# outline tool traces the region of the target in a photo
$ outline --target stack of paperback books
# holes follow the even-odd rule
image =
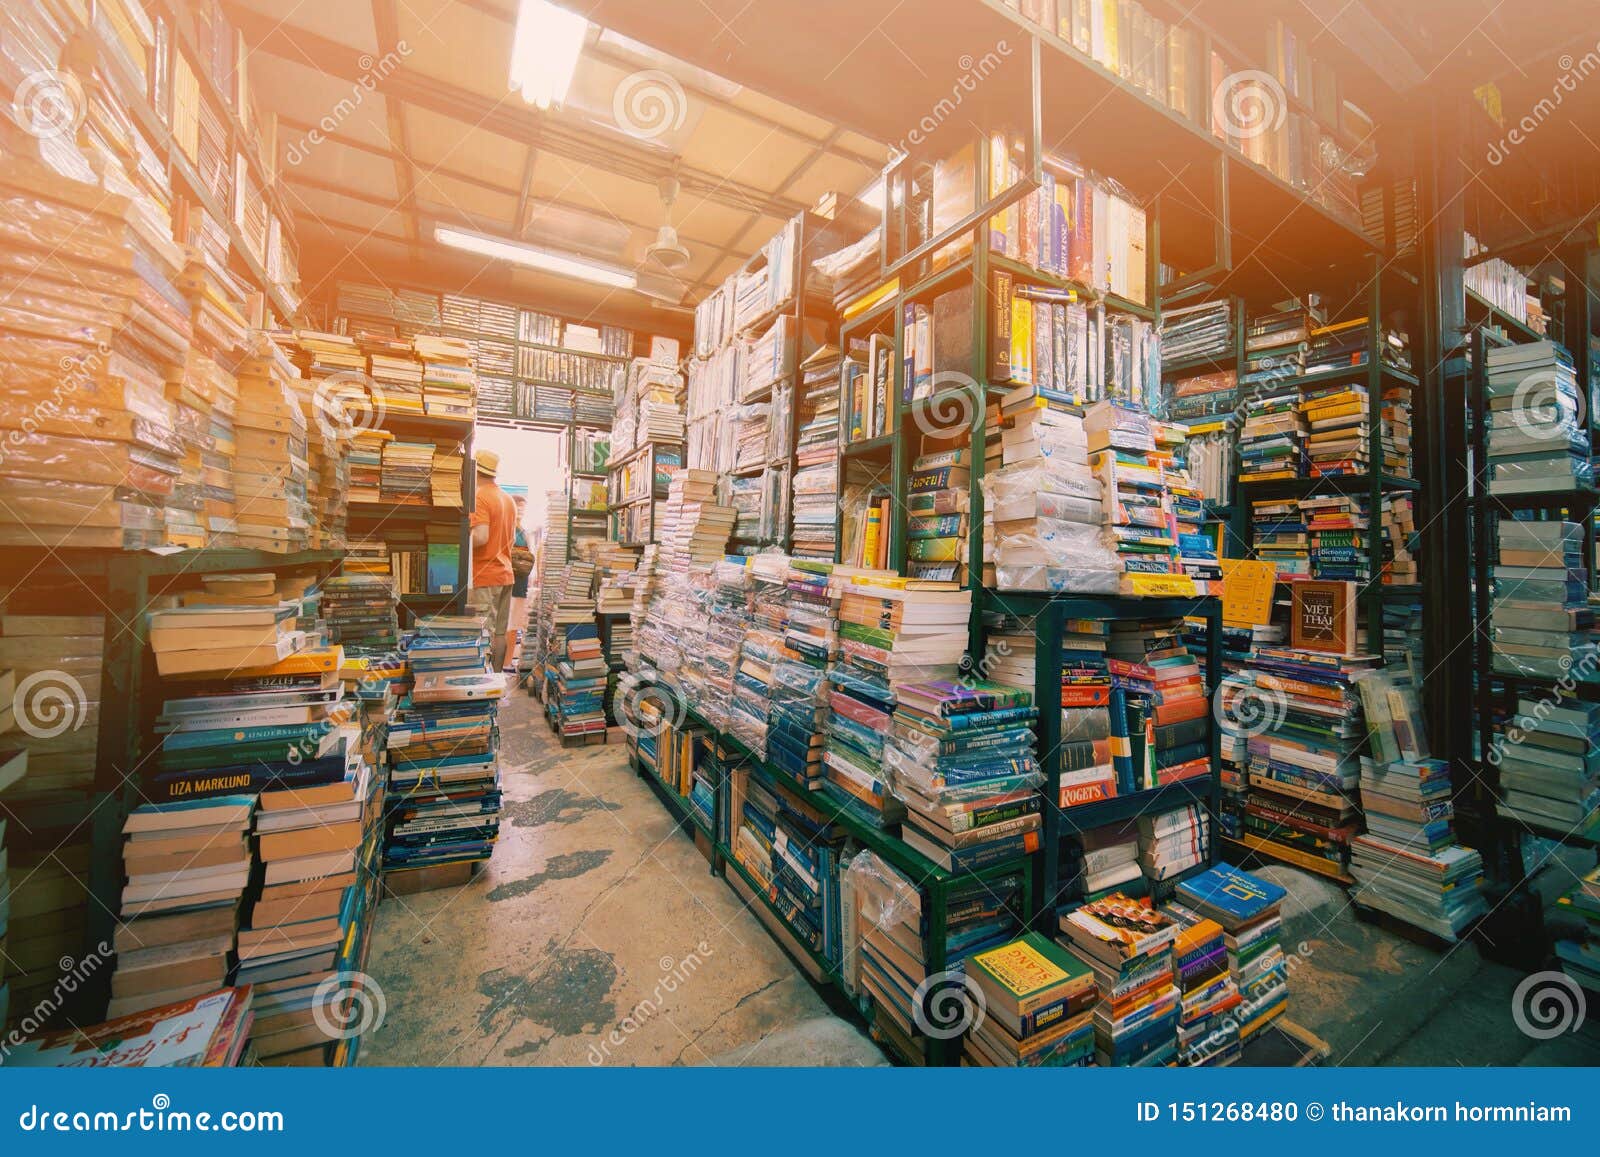
[[[398,642],[399,630],[396,608],[397,600],[392,583],[385,577],[369,574],[347,574],[326,579],[321,589],[321,608],[328,625],[330,641],[344,645],[347,655],[378,653],[394,648]]]
[[[824,749],[825,791],[871,823],[887,827],[898,821],[904,809],[890,793],[883,762],[899,685],[957,677],[967,638],[972,594],[951,584],[923,582],[875,572],[846,574],[841,567],[833,573],[839,589],[840,655],[829,669],[831,717]]]
[[[1309,573],[1312,578],[1333,581],[1349,581],[1364,584],[1371,578],[1370,522],[1367,513],[1367,500],[1359,497],[1314,496],[1300,499],[1299,506],[1309,545]]]
[[[984,1016],[973,1024],[964,1040],[964,1062],[983,1067],[1068,1067],[1088,1065],[1094,1058],[1094,1007],[1099,997],[1094,974],[1083,962],[1043,936],[1030,932],[1021,938],[971,956],[965,972],[984,996]]]
[[[1155,882],[1171,879],[1209,860],[1211,835],[1209,817],[1203,804],[1195,803],[1163,814],[1140,816],[1138,820],[1138,857],[1145,879]]]
[[[129,882],[123,888],[109,1016],[118,1017],[211,993],[226,984],[236,943],[240,903],[249,881],[252,860],[247,840],[255,803],[253,795],[217,797],[200,801],[141,805],[131,811],[124,825],[124,868]]]
[[[1593,620],[1588,601],[1588,571],[1583,554],[1583,529],[1578,523],[1516,521],[1503,517],[1498,520],[1498,558],[1492,570],[1491,643],[1494,670],[1512,675],[1553,680],[1595,671],[1600,655],[1592,636]]]
[[[1581,922],[1582,935],[1560,939],[1554,945],[1562,970],[1590,994],[1600,993],[1600,867],[1590,871],[1558,901],[1558,909]]]
[[[1279,943],[1282,925],[1280,906],[1286,894],[1285,888],[1226,864],[1219,864],[1177,885],[1175,898],[1187,909],[1222,925],[1230,975],[1243,999],[1232,1016],[1238,1023],[1241,1042],[1247,1042],[1288,1007],[1287,963]]]
[[[1038,849],[1042,799],[1037,790],[1043,781],[1034,756],[1035,738],[1031,728],[1037,717],[1030,691],[995,684],[937,681],[905,684],[897,689],[892,734],[884,753],[895,795],[907,808],[901,834],[906,843],[948,871],[977,870],[1025,856]]]
[[[472,346],[464,339],[431,335],[419,335],[414,340],[415,352],[423,364],[421,384],[424,409],[430,416],[470,422],[475,412],[476,375],[473,366]]]
[[[385,442],[382,451],[380,490],[382,501],[386,503],[426,506],[431,504],[432,463],[435,447],[431,442],[411,442],[395,439]]]
[[[412,670],[411,694],[401,701],[388,731],[389,789],[386,798],[384,864],[385,872],[489,859],[498,833],[501,797],[498,761],[497,707],[504,690],[504,675],[487,669],[491,643],[483,616],[434,615],[423,618],[403,642]]]
[[[1291,581],[1311,574],[1308,530],[1300,503],[1293,499],[1256,501],[1251,503],[1254,554],[1259,561],[1273,563],[1280,581]]]
[[[1174,981],[1173,946],[1179,929],[1176,921],[1139,900],[1117,893],[1083,904],[1060,918],[1061,944],[1091,968],[1101,1000],[1094,1007],[1096,1062],[1103,1066],[1161,1066],[1176,1058],[1179,997]]]
[[[1084,416],[1090,463],[1102,484],[1102,510],[1106,545],[1116,551],[1124,573],[1169,575],[1178,572],[1177,533],[1164,467],[1170,456],[1159,454],[1147,414],[1105,401],[1092,406]]]
[[[840,484],[839,458],[840,448],[840,355],[838,349],[825,345],[803,363],[797,401],[798,407],[792,521],[792,551],[798,557],[831,561],[835,554]]]
[[[1495,740],[1501,796],[1497,808],[1502,816],[1530,827],[1566,833],[1592,833],[1600,824],[1600,784],[1596,784],[1594,751],[1600,750],[1600,707],[1571,695],[1557,698],[1525,696],[1519,699],[1517,713],[1500,731]]]
[[[1296,479],[1305,476],[1306,458],[1304,445],[1306,433],[1305,419],[1299,410],[1300,392],[1292,380],[1263,383],[1243,404],[1245,419],[1240,429],[1238,448],[1238,478],[1241,483]]]
[[[971,451],[969,447],[960,447],[926,452],[913,459],[908,502],[908,573],[914,578],[965,583],[967,575],[970,467]]]
[[[823,748],[828,716],[828,665],[838,657],[838,635],[835,617],[837,597],[830,580],[834,568],[831,563],[791,558],[787,574],[787,610],[783,627],[783,656],[776,666],[768,734],[767,760],[807,790],[820,788],[823,776]]]
[[[311,513],[306,497],[309,471],[306,417],[289,383],[298,375],[276,346],[267,343],[235,369],[240,394],[235,419],[234,484],[238,546],[283,554],[307,548]]]
[[[1224,929],[1219,922],[1202,916],[1176,902],[1162,908],[1181,925],[1174,946],[1174,964],[1181,1007],[1177,1033],[1178,1051],[1177,1058],[1179,1065],[1222,1067],[1236,1062],[1242,1049],[1239,1028],[1234,1012],[1242,1002],[1242,996],[1230,971]]]
[[[352,436],[349,456],[350,484],[348,496],[351,503],[379,503],[382,498],[382,453],[384,445],[395,437],[386,429],[357,429]]]
[[[1486,394],[1489,410],[1487,460],[1489,494],[1507,495],[1558,492],[1593,487],[1593,474],[1574,367],[1566,349],[1553,341],[1488,349]]]

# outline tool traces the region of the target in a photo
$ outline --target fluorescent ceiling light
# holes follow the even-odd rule
[[[638,281],[632,272],[591,262],[508,240],[440,225],[435,225],[434,239],[443,245],[560,275],[623,289],[635,289]]]
[[[560,8],[546,0],[521,0],[515,30],[510,67],[509,86],[522,92],[524,100],[542,109],[561,104],[568,93],[588,29],[588,22],[582,15]]]

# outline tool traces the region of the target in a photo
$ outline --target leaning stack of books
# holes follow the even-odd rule
[[[235,948],[241,900],[250,881],[252,859],[247,839],[256,802],[252,795],[214,797],[193,802],[146,804],[133,808],[123,826],[125,883],[115,943],[117,957],[108,1016],[119,1017],[204,995],[226,986]]]
[[[951,872],[978,870],[1026,856],[1039,849],[1042,798],[1037,791],[1042,781],[1035,758],[1033,724],[1037,718],[1031,691],[988,683],[935,681],[904,684],[897,689],[892,734],[885,746],[884,759],[896,796],[907,808],[901,835],[907,844]]]
[[[1181,1005],[1178,1029],[1178,1065],[1220,1067],[1235,1063],[1241,1052],[1239,1025],[1233,1014],[1243,999],[1230,971],[1224,929],[1216,920],[1206,918],[1175,902],[1163,906],[1163,910],[1181,925],[1174,946],[1174,963]]]
[[[1488,443],[1487,448],[1488,490],[1491,495],[1532,494],[1590,488],[1594,481],[1585,426],[1582,418],[1584,402],[1579,396],[1574,368],[1566,349],[1553,341],[1488,349],[1487,353]]]
[[[1247,1042],[1288,1007],[1287,964],[1279,942],[1282,924],[1280,908],[1286,889],[1226,864],[1219,864],[1177,885],[1176,898],[1185,908],[1222,925],[1230,975],[1243,998],[1232,1018],[1238,1022],[1241,1042]]]
[[[434,615],[423,618],[403,642],[414,674],[411,694],[401,702],[386,737],[390,771],[385,817],[384,872],[488,860],[498,833],[501,798],[498,758],[497,709],[504,690],[504,674],[488,671],[490,640],[482,615]]]
[[[1176,1031],[1180,1007],[1178,991],[1174,983],[1173,945],[1179,928],[1175,920],[1137,899],[1115,893],[1086,903],[1060,917],[1061,944],[1092,969],[1101,999],[1094,1008],[1096,1062],[1103,1066],[1161,1066],[1174,1059],[1177,1051]]]
[[[1588,604],[1588,572],[1583,553],[1583,531],[1580,524],[1560,521],[1534,522],[1501,518],[1498,522],[1498,556],[1492,571],[1491,645],[1494,670],[1505,674],[1540,679],[1559,680],[1574,672],[1593,671],[1600,655],[1592,636],[1593,617]]]
[[[5,1059],[8,1067],[83,1067],[91,1057],[95,1067],[236,1067],[245,1063],[254,1018],[251,987],[228,988],[125,1016],[115,1016],[101,1024],[54,1030],[15,1044]]]
[[[1088,1065],[1094,1059],[1094,1008],[1099,998],[1095,975],[1081,960],[1038,933],[1029,932],[1021,938],[971,956],[965,972],[983,995],[984,1017],[976,1019],[965,1037],[963,1057],[965,1064],[988,1067],[1072,1067]]]

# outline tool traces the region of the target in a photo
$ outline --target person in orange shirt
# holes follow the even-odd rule
[[[469,606],[487,616],[492,639],[493,670],[499,672],[504,664],[513,582],[511,550],[516,534],[517,516],[513,500],[496,483],[500,456],[491,450],[477,450],[473,456],[477,470],[474,509],[470,519],[472,531],[472,567]]]

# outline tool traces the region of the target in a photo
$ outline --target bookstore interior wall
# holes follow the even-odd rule
[[[58,1064],[77,1033],[108,1043],[192,1021],[205,1064],[354,1065],[363,1034],[335,1030],[362,1001],[381,906],[482,880],[510,801],[504,737],[530,720],[552,755],[594,747],[653,796],[807,978],[896,1063],[989,1066],[1262,1064],[1275,1039],[1315,1039],[1296,1019],[1284,880],[1316,876],[1376,925],[1447,949],[1463,940],[1600,987],[1600,879],[1590,863],[1544,922],[1535,885],[1553,850],[1600,847],[1600,647],[1595,624],[1596,243],[1571,225],[1595,175],[1551,176],[1525,221],[1502,208],[1557,145],[1533,141],[1519,171],[1463,187],[1453,230],[1427,219],[1429,128],[1356,52],[1289,16],[1204,25],[1164,3],[949,0],[949,22],[896,18],[897,46],[818,56],[836,34],[803,8],[762,0],[724,79],[702,5],[594,4],[571,86],[548,110],[507,94],[499,71],[519,8],[462,4],[449,44],[410,13],[339,4],[315,29],[259,3],[53,0],[0,14],[0,83],[17,94],[0,136],[0,1020],[31,1038],[3,1063]],[[479,489],[494,471],[522,512],[532,568],[503,638],[471,599]],[[100,963],[55,1022],[33,1017],[86,948]],[[968,46],[960,114],[947,116],[949,78],[906,66]],[[1471,105],[1461,155],[1493,138],[1470,84],[1430,98]],[[988,1012],[953,1029],[930,1018],[952,989]],[[611,96],[647,73],[660,79],[655,111]]]

